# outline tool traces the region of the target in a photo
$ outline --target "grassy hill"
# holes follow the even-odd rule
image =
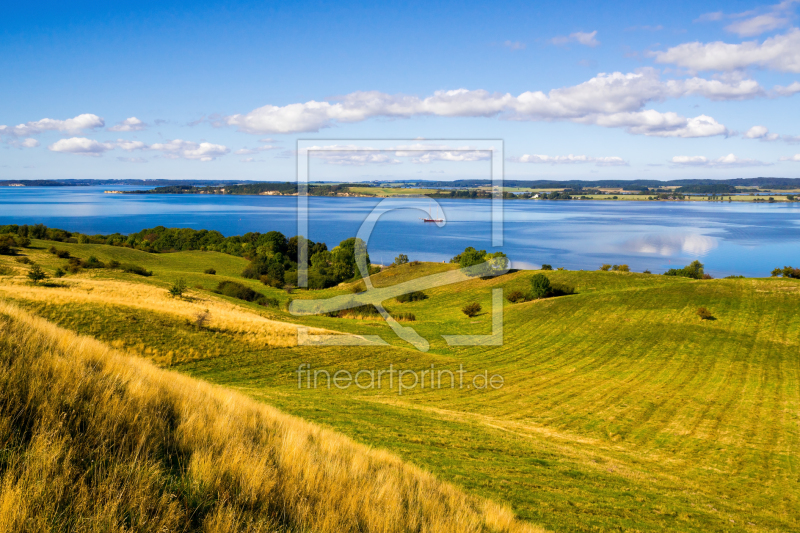
[[[528,286],[532,272],[515,272],[489,280],[478,279],[425,291],[427,298],[418,302],[384,302],[389,311],[414,313],[416,320],[409,324],[432,343],[429,352],[419,352],[397,338],[383,321],[313,316],[296,318],[281,308],[266,308],[211,294],[219,280],[232,279],[286,303],[290,295],[238,277],[245,260],[206,251],[156,255],[105,246],[64,244],[74,255],[141,264],[155,273],[147,278],[103,270],[68,276],[57,286],[34,288],[20,277],[28,268],[5,257],[0,260],[11,275],[0,277],[0,297],[67,329],[93,337],[129,355],[217,385],[334,430],[370,447],[384,449],[473,495],[509,505],[519,518],[558,531],[800,531],[798,460],[800,424],[800,319],[797,315],[800,281],[777,279],[698,280],[617,272],[547,272],[552,281],[575,285],[575,295],[517,304],[505,303],[504,344],[496,347],[449,347],[440,335],[487,334],[491,332],[491,288],[502,287],[506,293]],[[314,370],[409,369],[465,369],[467,384],[480,371],[504,376],[504,387],[492,391],[461,388],[370,389],[298,388],[297,368],[304,363]],[[390,346],[295,346],[292,324],[357,335],[381,335]],[[373,277],[375,285],[384,286],[453,268],[440,263],[396,266]],[[191,287],[186,302],[168,298],[165,288],[180,277]],[[351,293],[352,285],[322,291],[296,292],[291,298],[319,298]],[[64,261],[37,249],[25,252],[51,272]],[[485,311],[470,320],[460,312],[462,305],[480,301]],[[207,308],[212,318],[208,327],[196,327],[192,314]],[[695,312],[700,305],[710,309],[716,320],[700,320]],[[207,267],[215,267],[217,276],[202,274]]]

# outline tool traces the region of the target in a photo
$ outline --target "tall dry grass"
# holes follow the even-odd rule
[[[190,291],[190,296],[185,299],[170,297],[166,290],[148,284],[100,279],[69,279],[62,287],[46,287],[34,285],[23,279],[7,280],[0,286],[0,295],[34,301],[65,304],[72,303],[91,303],[104,305],[123,306],[169,314],[194,321],[198,315],[208,311],[208,326],[241,335],[243,340],[259,346],[295,346],[297,342],[297,330],[295,325],[266,318],[240,306],[206,294]],[[315,330],[319,333],[334,333],[329,331]]]
[[[129,358],[92,339],[76,335],[0,301],[0,532],[37,531],[188,531],[443,532],[528,532],[541,530],[516,521],[506,508],[468,495],[385,452],[361,446],[336,433],[315,426],[227,390],[156,368],[141,359]]]

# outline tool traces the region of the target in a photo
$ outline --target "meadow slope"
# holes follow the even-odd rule
[[[432,343],[429,352],[419,352],[395,336],[383,321],[292,315],[285,311],[218,297],[208,292],[221,279],[237,280],[285,304],[290,295],[237,276],[247,262],[221,254],[196,252],[155,255],[94,245],[64,244],[74,255],[139,263],[155,270],[151,279],[107,271],[87,272],[65,278],[64,287],[45,287],[52,299],[31,298],[22,276],[26,268],[6,258],[2,264],[14,272],[0,280],[0,296],[65,328],[100,339],[126,353],[245,394],[257,400],[342,433],[363,444],[386,449],[477,496],[508,504],[519,518],[559,531],[800,531],[800,485],[798,479],[800,436],[800,320],[796,311],[800,297],[800,281],[780,279],[691,280],[653,275],[609,272],[547,272],[552,281],[574,285],[578,294],[504,306],[504,344],[496,347],[448,347],[441,334],[489,334],[491,288],[524,289],[535,272],[515,272],[489,280],[474,279],[455,285],[426,290],[427,299],[408,303],[384,302],[391,311],[413,313],[417,320],[409,324]],[[186,317],[157,308],[68,296],[81,283],[142,285],[161,292],[178,277],[188,280],[191,298],[220,301],[275,322],[299,324],[358,335],[382,335],[389,347],[316,347],[253,343],[244,332],[218,326],[196,328]],[[297,368],[302,364],[326,371],[395,368],[416,370],[465,368],[467,383],[481,370],[504,376],[504,386],[496,391],[459,388],[376,389],[298,388]],[[452,265],[420,264],[388,269],[372,278],[378,287],[448,270]],[[322,291],[295,292],[291,298],[319,298],[352,293],[352,284]],[[51,271],[60,263],[42,249],[25,252]],[[463,304],[477,300],[485,311],[470,320],[459,311]],[[716,320],[700,320],[695,312],[700,305],[710,308]],[[216,277],[202,274],[209,265],[218,269]]]

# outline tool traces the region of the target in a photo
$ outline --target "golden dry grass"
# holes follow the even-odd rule
[[[407,532],[529,532],[542,530],[516,521],[508,509],[464,493],[388,453],[358,445],[339,434],[318,427],[233,392],[155,367],[143,360],[128,357],[91,338],[79,336],[0,301],[0,532],[35,531],[226,531]]]
[[[21,278],[6,279],[0,287],[0,295],[27,300],[58,304],[89,303],[136,308],[177,316],[192,321],[201,313],[208,312],[208,327],[239,334],[247,341],[260,346],[295,346],[297,342],[297,330],[295,325],[269,319],[242,307],[197,291],[190,291],[185,299],[170,297],[165,290],[152,285],[96,278],[73,278],[59,283],[64,286],[50,287],[35,285]],[[317,329],[314,334],[331,332]]]

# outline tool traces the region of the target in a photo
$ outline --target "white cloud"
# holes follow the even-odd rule
[[[764,126],[753,126],[745,133],[743,137],[749,139],[759,139],[767,141],[771,141],[778,140],[780,136],[774,133],[769,133],[769,129]]]
[[[628,162],[619,157],[614,156],[608,157],[594,157],[583,155],[575,155],[571,154],[564,156],[554,156],[534,154],[532,155],[526,154],[517,158],[511,158],[512,161],[523,163],[548,164],[552,165],[593,163],[597,166],[627,166]]]
[[[117,132],[129,132],[140,131],[144,129],[147,125],[136,117],[130,117],[119,123],[107,129],[110,131]]]
[[[721,11],[704,14],[694,22],[703,22],[720,21],[726,19],[735,20],[724,29],[743,37],[751,37],[789,26],[793,17],[792,8],[799,0],[785,0],[780,3],[734,14],[726,14]]]
[[[690,79],[662,81],[656,69],[648,68],[635,73],[602,73],[578,85],[554,89],[546,93],[541,91],[527,92],[514,96],[508,93],[491,93],[487,91],[462,89],[437,92],[426,98],[403,95],[392,95],[375,91],[351,93],[334,102],[316,101],[278,106],[267,105],[247,113],[225,117],[225,122],[241,131],[255,134],[313,132],[341,123],[359,122],[374,117],[407,117],[428,115],[452,117],[499,117],[506,120],[539,121],[565,120],[587,124],[626,128],[630,133],[659,136],[692,137],[727,134],[726,128],[707,115],[689,118],[674,113],[643,109],[648,102],[696,95],[715,100],[739,100],[763,95],[764,91],[756,81],[731,76],[728,80],[708,80],[695,77]]]
[[[526,44],[519,41],[513,41],[507,40],[502,44],[512,50],[521,50],[526,48]]]
[[[551,40],[552,43],[558,45],[563,45],[575,42],[582,45],[593,47],[597,46],[601,43],[596,39],[597,31],[590,32],[592,33],[582,32],[577,32],[573,33],[568,36],[557,36]]]
[[[701,22],[707,22],[718,21],[723,19],[725,15],[721,10],[717,12],[713,12],[704,14],[699,17],[692,22],[696,22],[694,23]]]
[[[711,160],[703,156],[674,156],[671,161],[673,165],[680,166],[724,167],[738,167],[761,166],[767,166],[772,164],[752,159],[742,159],[737,157],[733,154],[726,155],[717,159]]]
[[[49,151],[92,156],[98,156],[107,151],[111,150],[115,147],[113,143],[102,143],[95,140],[81,137],[71,137],[73,138],[62,139],[48,146]]]
[[[126,151],[143,150],[147,149],[148,147],[146,144],[140,141],[130,141],[121,139],[117,139],[116,146]]]
[[[800,29],[792,28],[785,34],[769,38],[760,43],[756,41],[747,41],[740,44],[730,44],[719,41],[705,44],[698,42],[686,43],[661,51],[652,53],[655,57],[657,63],[672,64],[695,71],[705,71],[709,70],[728,71],[752,67],[765,68],[778,71],[800,73]]]
[[[435,161],[460,162],[486,161],[491,159],[491,150],[481,150],[468,146],[453,146],[416,143],[418,144],[392,146],[382,149],[375,149],[368,146],[358,145],[336,145],[314,146],[303,149],[302,153],[308,153],[311,158],[323,160],[328,164],[339,165],[351,165],[360,166],[368,164],[400,164],[404,160],[417,164],[427,164]]]
[[[795,81],[791,84],[787,86],[781,86],[777,85],[773,87],[773,93],[779,96],[790,96],[796,93],[800,92],[800,82]]]
[[[104,120],[96,115],[92,114],[82,114],[75,117],[64,120],[59,120],[46,118],[36,121],[29,122],[15,126],[0,125],[0,135],[4,134],[15,137],[24,137],[39,134],[45,131],[58,131],[73,134],[79,134],[86,130],[90,130],[104,126]]]
[[[781,156],[780,160],[783,161],[800,162],[800,154],[795,154],[794,156],[782,157]]]
[[[145,159],[140,157],[117,157],[118,160],[122,162],[133,163],[145,163],[149,162]]]
[[[13,139],[8,142],[9,145],[14,147],[21,148],[34,148],[39,146],[39,141],[35,139],[31,138],[27,138],[22,140]]]
[[[165,157],[173,159],[183,158],[192,160],[211,161],[226,154],[230,151],[226,146],[206,142],[198,143],[179,139],[175,139],[162,143],[157,143],[149,146],[149,149],[162,152]]]
[[[239,155],[250,155],[259,153],[265,151],[273,150],[279,148],[278,146],[270,145],[263,145],[256,148],[251,149],[247,148],[243,148],[235,151],[234,154]]]

